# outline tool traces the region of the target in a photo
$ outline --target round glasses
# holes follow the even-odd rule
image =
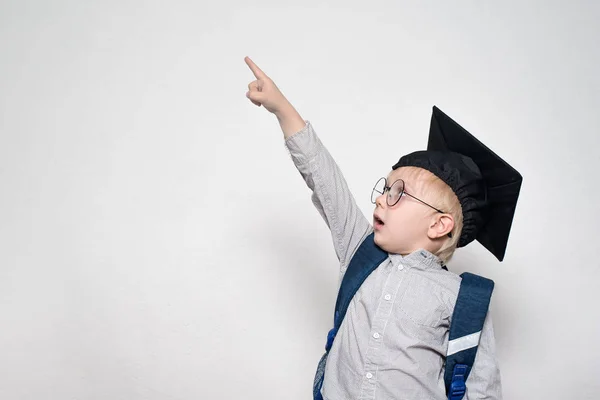
[[[371,196],[371,203],[376,204],[377,197],[383,194],[387,191],[386,202],[389,207],[392,207],[397,204],[401,197],[404,195],[411,197],[428,206],[440,213],[444,213],[444,212],[434,207],[410,194],[405,191],[405,182],[401,179],[396,180],[391,186],[387,186],[387,179],[383,177],[378,180],[373,189]]]

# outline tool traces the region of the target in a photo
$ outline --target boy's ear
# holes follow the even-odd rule
[[[428,230],[428,235],[431,240],[446,236],[451,232],[454,227],[454,220],[451,214],[444,214],[438,213],[432,218],[430,226]]]

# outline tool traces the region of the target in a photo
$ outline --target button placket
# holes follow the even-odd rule
[[[377,382],[376,372],[381,365],[382,360],[381,357],[385,352],[384,331],[389,319],[393,317],[394,302],[395,294],[406,276],[406,272],[398,272],[397,267],[392,264],[388,277],[382,289],[380,300],[374,316],[370,334],[367,353],[365,357],[363,381],[361,389],[361,398],[367,398],[372,399],[374,395]],[[406,267],[399,264],[399,269],[402,270]]]

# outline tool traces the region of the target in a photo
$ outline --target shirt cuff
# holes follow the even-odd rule
[[[322,146],[322,143],[316,134],[310,121],[309,120],[305,120],[306,125],[299,131],[288,137],[285,141],[285,145],[289,152],[293,160],[297,164],[304,164],[314,158]]]

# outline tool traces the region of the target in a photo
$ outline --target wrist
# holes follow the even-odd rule
[[[275,112],[274,113],[277,118],[281,121],[281,120],[286,119],[288,120],[294,117],[297,112],[291,104],[287,101],[285,101],[285,103]]]
[[[282,107],[279,111],[275,113],[285,137],[286,138],[301,130],[306,124],[304,120],[291,104],[287,103],[286,105]]]

